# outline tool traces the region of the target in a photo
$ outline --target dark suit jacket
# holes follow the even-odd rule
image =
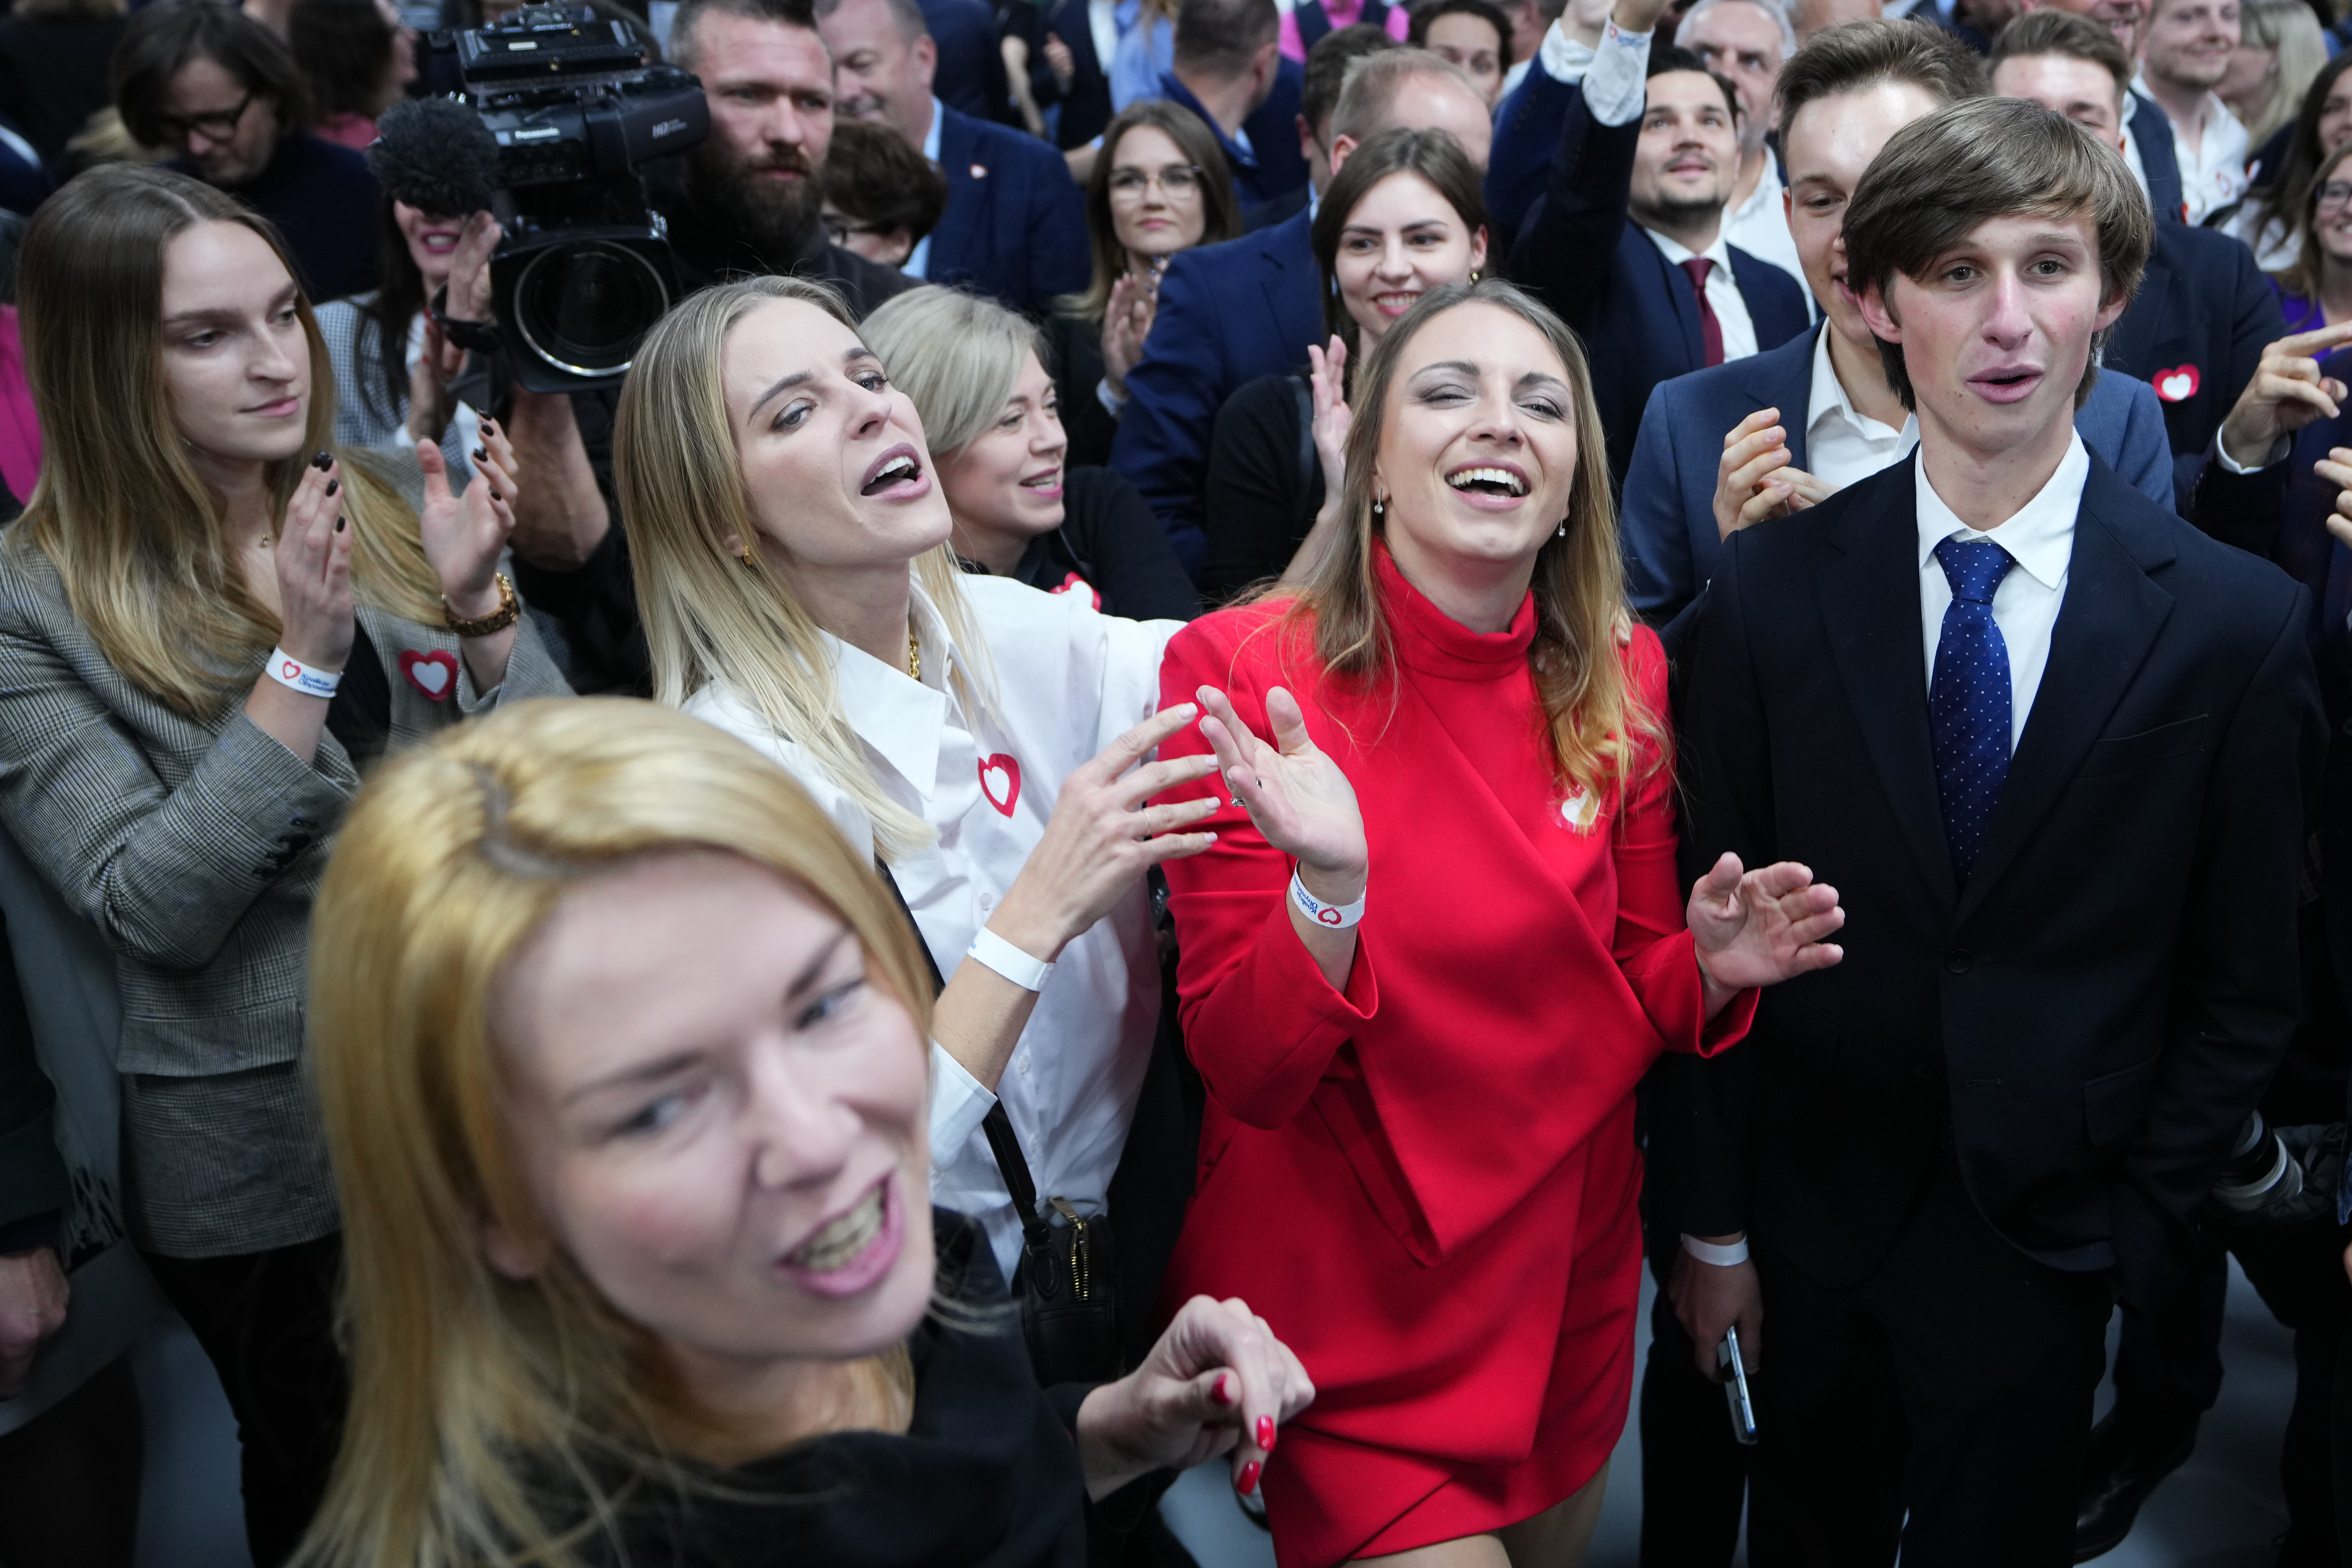
[[[1209,443],[1217,410],[1231,393],[1254,379],[1305,367],[1307,348],[1322,335],[1319,275],[1309,242],[1309,216],[1304,210],[1283,224],[1234,240],[1179,253],[1161,278],[1157,311],[1142,358],[1127,380],[1129,396],[1112,449],[1111,466],[1129,479],[1167,530],[1180,559],[1197,582],[1206,552],[1200,515]]]
[[[2182,223],[2185,196],[2172,131],[2167,113],[2151,99],[2135,90],[2129,94],[2129,124],[2147,176],[2152,211],[2159,222]]]
[[[1490,222],[1498,236],[1513,235],[1542,196],[1571,104],[1580,100],[1580,88],[1551,79],[1538,59],[1516,88],[1497,107],[1483,193]]]
[[[2247,245],[2224,233],[2178,223],[2158,223],[2147,268],[2137,297],[2110,331],[2101,363],[2153,384],[2163,403],[2176,464],[2176,491],[2184,508],[2209,446],[2260,362],[2263,348],[2286,331],[2277,299]]]
[[[1055,128],[1056,144],[1066,150],[1084,146],[1101,133],[1114,114],[1108,74],[1108,62],[1097,59],[1087,0],[1056,0],[1044,7],[1041,30],[1056,36],[1069,47],[1075,69],[1066,89],[1055,78],[1040,49],[1031,61],[1032,89],[1041,106],[1058,102],[1061,113]]]
[[[1237,198],[1244,208],[1260,207],[1304,190],[1308,183],[1308,168],[1299,149],[1296,122],[1303,96],[1303,69],[1286,58],[1278,60],[1276,79],[1265,101],[1244,121],[1242,129],[1250,144],[1247,150],[1223,131],[1192,91],[1173,74],[1161,77],[1160,95],[1196,114],[1215,137],[1231,169]]]
[[[950,190],[947,206],[930,238],[925,280],[950,287],[968,285],[1017,310],[1042,317],[1056,295],[1084,291],[1092,277],[1083,197],[1060,153],[1041,139],[950,110],[943,110],[939,161]]]
[[[1626,218],[1630,184],[1640,132],[1640,118],[1617,128],[1594,123],[1580,90],[1573,90],[1542,200],[1530,211],[1511,251],[1510,274],[1544,295],[1584,340],[1607,443],[1612,478],[1622,484],[1649,394],[1660,382],[1706,367],[1697,297],[1687,275],[1668,262],[1647,234]],[[1730,254],[1735,280],[1752,319],[1759,349],[1772,349],[1805,332],[1810,316],[1800,286],[1783,269],[1732,247]]]
[[[1017,111],[1013,105],[993,10],[982,0],[919,0],[938,55],[931,90],[940,100],[957,111],[1002,124],[1019,124]]]
[[[1657,384],[1642,420],[1621,503],[1621,526],[1629,601],[1652,624],[1663,626],[1683,613],[1712,575],[1722,551],[1712,508],[1725,435],[1750,414],[1767,406],[1779,409],[1793,468],[1808,468],[1806,414],[1811,397],[1814,347],[1824,324],[1772,350]],[[2173,465],[2160,406],[2151,388],[2129,376],[2105,371],[2074,421],[2086,444],[2139,491],[2167,508],[2173,506]]]
[[[1824,1287],[1850,1288],[1871,1275],[1905,1227],[1912,1201],[1940,1162],[1951,1159],[1986,1220],[2028,1256],[2060,1270],[2113,1272],[2127,1301],[2144,1308],[2171,1288],[2194,1211],[2290,1040],[2298,1009],[2295,918],[2305,815],[2326,736],[2305,632],[2307,596],[2273,567],[2210,540],[2126,486],[2094,457],[2048,664],[1973,874],[1956,887],[1936,794],[1923,661],[1913,463],[1899,464],[1796,518],[1734,536],[1702,603],[1681,717],[1685,869],[1732,849],[1750,867],[1795,858],[1841,892],[1843,963],[1765,992],[1738,1072],[1717,1079],[1696,1117],[1667,1116],[1665,1157],[1687,1167],[1675,1228],[1747,1225],[1775,1257]]]

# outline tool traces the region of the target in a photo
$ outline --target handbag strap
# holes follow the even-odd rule
[[[1048,1222],[1040,1215],[1034,1178],[1000,1098],[991,1108],[981,1124],[1017,1213],[1028,1245],[1041,1253],[1050,1246],[1051,1231]],[[887,864],[877,855],[874,866],[913,933],[934,985],[935,995],[944,990],[945,982],[898,884]]]

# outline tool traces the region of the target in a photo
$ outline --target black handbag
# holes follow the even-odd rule
[[[1033,1370],[1040,1384],[1113,1382],[1126,1371],[1118,1330],[1115,1240],[1108,1215],[1081,1215],[1068,1199],[1055,1195],[1040,1204],[1034,1180],[1001,1100],[988,1110],[982,1125],[1023,1227],[1023,1248],[1009,1289],[1018,1307]],[[877,855],[875,867],[916,936],[937,994],[945,983],[895,878]]]

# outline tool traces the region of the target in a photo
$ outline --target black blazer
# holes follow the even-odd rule
[[[1859,1285],[1887,1254],[1936,1162],[1951,1157],[1986,1219],[2024,1253],[2060,1270],[2112,1270],[2127,1300],[2145,1306],[2170,1289],[2193,1210],[2288,1045],[2299,1010],[2295,913],[2305,811],[2326,737],[2305,636],[2306,595],[2274,567],[2210,540],[2126,485],[2094,454],[2047,667],[1973,875],[1955,887],[1935,788],[1920,623],[1913,461],[1897,465],[1792,518],[1735,535],[1704,598],[1682,706],[1685,872],[1733,849],[1751,867],[1793,858],[1841,891],[1844,963],[1765,992],[1752,1034],[1664,1124],[1664,1159],[1685,1163],[1675,1228],[1751,1226],[1761,1245],[1822,1286]]]
[[[1085,146],[1101,133],[1114,114],[1106,62],[1097,58],[1087,0],[1051,0],[1042,7],[1041,35],[1050,33],[1066,44],[1074,61],[1074,75],[1066,89],[1054,75],[1040,48],[1034,51],[1030,66],[1032,91],[1041,107],[1058,102],[1061,111],[1055,128],[1055,144],[1066,150]]]
[[[2245,243],[2217,230],[2160,221],[2139,291],[2108,334],[2101,363],[2156,386],[2174,455],[2177,501],[2185,511],[2208,446],[2260,362],[2263,348],[2286,331],[2277,297]]]

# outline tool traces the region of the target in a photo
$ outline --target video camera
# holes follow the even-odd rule
[[[499,342],[520,385],[541,394],[614,385],[627,371],[638,344],[679,294],[663,218],[648,204],[643,165],[688,150],[708,135],[709,110],[699,82],[676,67],[645,64],[640,43],[629,26],[581,6],[533,4],[489,27],[433,35],[433,49],[454,53],[465,96],[498,144],[493,208],[505,234],[490,269]]]

